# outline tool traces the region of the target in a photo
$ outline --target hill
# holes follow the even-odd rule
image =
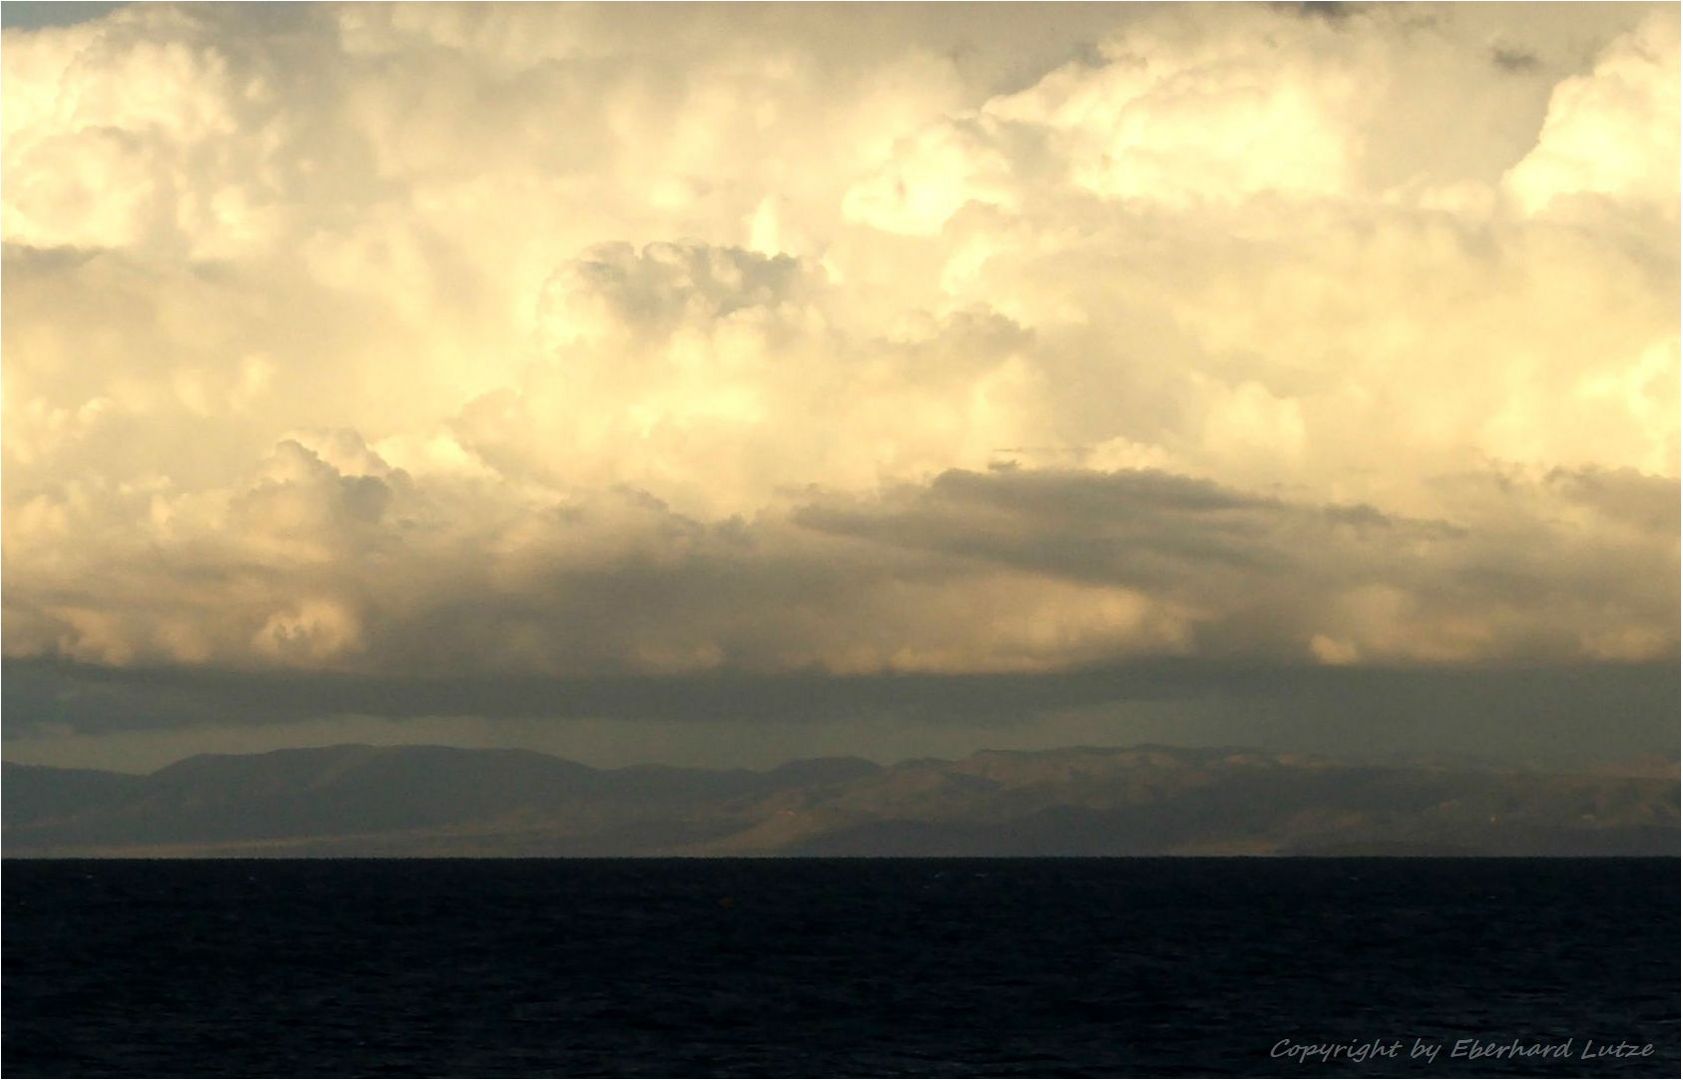
[[[982,751],[960,761],[918,760],[885,767],[855,758],[800,761],[767,771],[641,767],[601,770],[530,751],[408,747],[337,746],[249,755],[194,756],[145,776],[5,764],[3,789],[3,843],[6,856],[409,856],[1415,854],[1557,855],[1676,854],[1678,847],[1678,780],[1649,768],[1640,775],[1566,774],[1437,762],[1366,764],[1243,749],[1077,748],[1032,752]]]

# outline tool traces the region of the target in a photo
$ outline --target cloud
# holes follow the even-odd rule
[[[810,492],[803,501],[748,518],[699,519],[625,486],[535,507],[494,479],[410,477],[341,432],[306,436],[367,473],[343,472],[295,439],[282,442],[242,490],[213,499],[148,497],[150,528],[137,532],[124,514],[113,514],[103,535],[75,521],[76,504],[31,502],[14,535],[82,533],[73,553],[19,546],[9,597],[11,654],[120,664],[216,662],[247,671],[273,665],[376,674],[658,675],[719,670],[867,673],[1053,671],[1130,658],[1186,657],[1406,664],[1658,659],[1676,647],[1675,584],[1675,484],[1629,473],[1472,474],[1444,482],[1460,520],[1398,518],[1369,505],[1300,503],[1155,471],[1032,470],[954,471],[872,495]]]
[[[1657,661],[1676,653],[1678,419],[1677,12],[1665,7],[1357,7],[1330,17],[1289,8],[1076,8],[1057,21],[1001,7],[958,21],[945,9],[678,9],[661,30],[611,7],[350,5],[270,10],[134,5],[70,26],[6,30],[3,134],[5,655],[16,662],[367,678],[675,678],[722,672],[839,677],[1041,675],[1155,661],[1369,667]]]
[[[1455,498],[1462,522],[1399,518],[1365,505],[1310,505],[1257,496],[1155,472],[1006,472],[989,475],[949,472],[929,487],[874,504],[807,508],[799,519],[817,529],[1093,585],[1137,589],[1180,619],[1179,644],[1188,654],[1390,664],[1531,659],[1654,659],[1676,649],[1675,485],[1630,476],[1554,473],[1545,478],[1509,477],[1473,498]],[[1646,506],[1625,520],[1634,527],[1620,536],[1559,521],[1558,492],[1573,503],[1606,497]],[[1516,533],[1528,536],[1529,553],[1514,553],[1509,546]],[[1456,482],[1483,486],[1484,477]]]
[[[1558,200],[1589,195],[1648,204],[1661,214],[1676,218],[1679,126],[1678,94],[1679,50],[1675,19],[1656,12],[1604,50],[1591,72],[1565,80],[1555,88],[1537,145],[1506,176],[1507,187],[1529,214],[1547,210]]]

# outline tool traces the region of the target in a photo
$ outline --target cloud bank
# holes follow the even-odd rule
[[[4,32],[4,648],[8,662],[405,679],[1052,674],[1132,662],[1447,667],[1668,661],[1678,655],[1678,12],[1668,6],[1078,7],[1055,19],[1025,8],[361,5],[281,7],[137,5],[70,26]]]

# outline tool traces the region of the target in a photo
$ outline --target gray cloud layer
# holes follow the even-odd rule
[[[525,746],[609,766],[646,762],[771,766],[799,756],[852,753],[883,761],[968,753],[979,746],[1014,748],[1151,742],[1185,745],[1244,745],[1363,758],[1462,756],[1570,770],[1675,755],[1678,673],[1675,664],[1589,665],[1460,670],[1155,661],[1046,674],[852,676],[731,674],[590,679],[382,677],[121,669],[13,661],[4,684],[9,759],[143,771],[204,750],[243,753],[301,744],[436,742],[475,746]]]

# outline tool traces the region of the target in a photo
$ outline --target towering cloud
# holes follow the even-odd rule
[[[409,676],[629,677],[703,673],[1041,673],[1166,656],[1219,663],[1448,666],[1674,660],[1678,651],[1678,12],[1671,6],[1081,7],[1056,16],[1019,7],[352,6],[132,5],[71,26],[4,31],[4,649],[12,663]]]

